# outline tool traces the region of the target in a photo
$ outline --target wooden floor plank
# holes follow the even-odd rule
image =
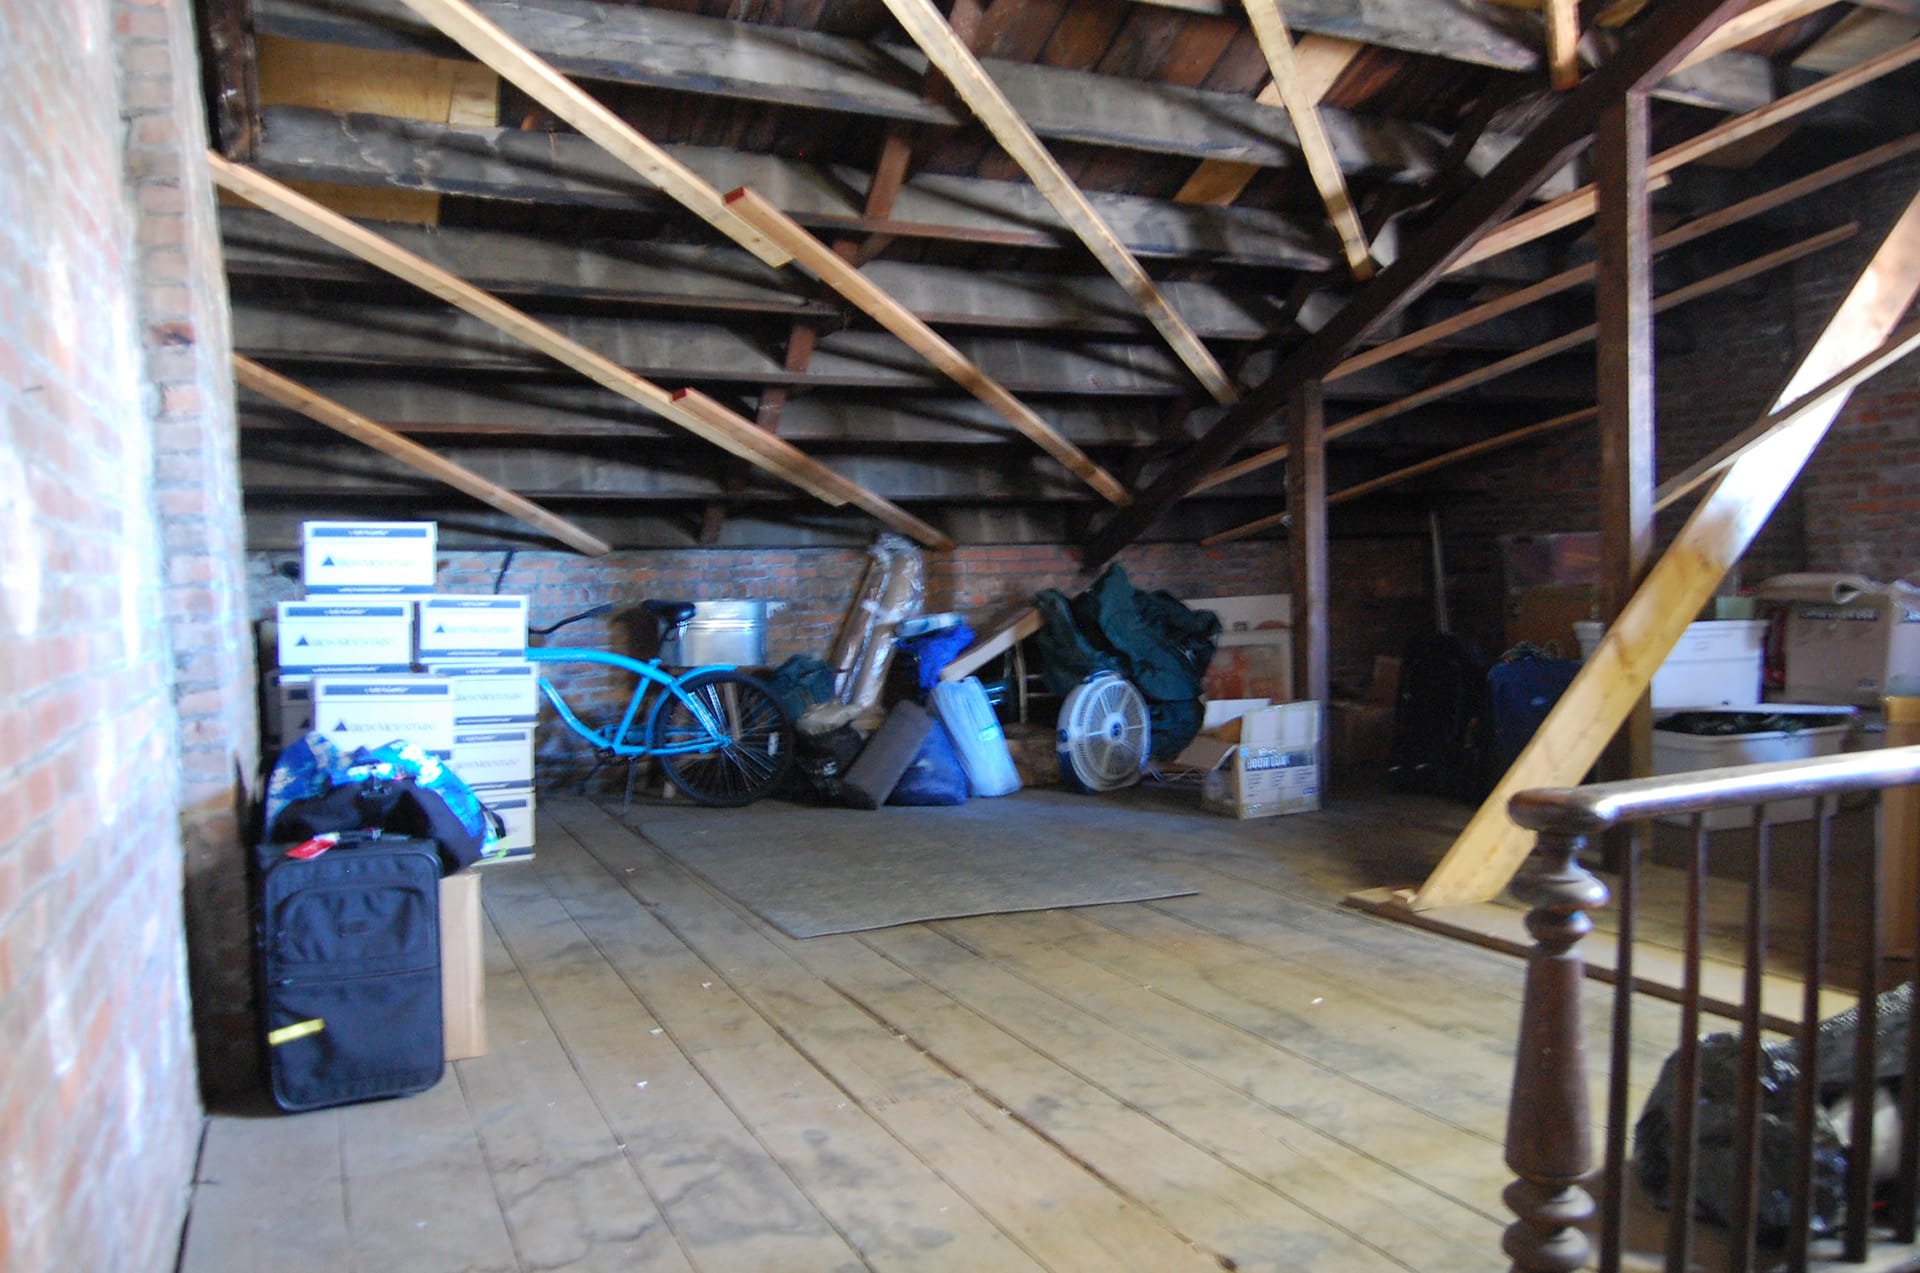
[[[277,1113],[262,1100],[254,1107],[209,1120],[195,1181],[193,1204],[183,1243],[180,1273],[228,1273],[240,1269],[272,1269],[292,1273],[337,1273],[351,1264],[337,1111],[325,1110],[290,1116]]]
[[[484,901],[489,915],[526,978],[600,1109],[691,1261],[704,1271],[858,1267],[859,1259],[633,994],[631,988],[549,891],[541,875],[557,855],[561,831],[542,818],[540,852],[534,861],[490,873]],[[618,884],[604,877],[597,887],[614,891]]]
[[[703,1075],[754,1128],[755,1134],[869,1265],[875,1269],[956,1270],[1037,1268],[1010,1239],[865,1113],[855,1101],[753,1009],[718,972],[708,968],[652,915],[608,893],[606,873],[591,858],[564,847],[542,853],[542,867],[572,916],[631,983],[643,978],[642,999]],[[560,821],[571,833],[582,824],[564,812]],[[628,834],[608,820],[605,829],[623,837]]]
[[[1195,1062],[1200,1046],[1187,1044],[1188,1057],[1150,1045],[1112,1027],[1074,1000],[1047,992],[1000,965],[998,955],[914,926],[868,934],[864,943],[997,1024],[1055,1062],[1196,1147],[1264,1183],[1304,1209],[1412,1268],[1471,1265],[1504,1225],[1492,1215],[1432,1189],[1273,1106],[1227,1099],[1233,1088]],[[1499,1158],[1491,1146],[1478,1146],[1491,1163]],[[977,932],[981,924],[956,922],[952,927]]]
[[[458,1084],[446,1077],[435,1087],[408,1098],[341,1107],[338,1116],[352,1252],[348,1267],[432,1273],[512,1273],[521,1268],[478,1146],[474,1127]]]
[[[458,1063],[456,1069],[514,1246],[523,1266],[614,1273],[689,1273],[692,1267],[643,1184],[616,1131],[610,1126],[492,925],[486,931],[486,992],[492,1048],[486,1055]],[[506,911],[514,903],[505,897],[495,908]]]
[[[938,1065],[797,960],[796,943],[734,910],[626,832],[597,835],[581,821],[571,828],[617,876],[635,866],[634,890],[650,904],[672,910],[677,932],[702,950],[720,951],[728,979],[875,1118],[1042,1263],[1051,1268],[1150,1267],[1161,1271],[1218,1269],[1218,1262],[1196,1251],[965,1081]]]

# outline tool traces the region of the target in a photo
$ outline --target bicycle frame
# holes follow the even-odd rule
[[[639,680],[617,726],[610,732],[595,728],[581,719],[546,675],[539,676],[539,687],[568,727],[600,752],[625,757],[641,757],[650,755],[703,753],[730,745],[733,740],[701,704],[685,694],[680,686],[699,673],[735,671],[735,665],[709,664],[670,674],[659,669],[656,661],[644,661],[608,651],[584,648],[530,647],[526,657],[534,663],[594,663],[634,673]],[[641,708],[653,700],[654,689],[678,699],[704,724],[709,736],[660,748],[650,747],[645,740],[627,741],[637,722],[643,726]]]

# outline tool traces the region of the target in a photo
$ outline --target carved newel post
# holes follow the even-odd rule
[[[1525,923],[1536,944],[1530,952],[1506,1139],[1506,1162],[1519,1178],[1504,1191],[1506,1204],[1520,1218],[1506,1230],[1503,1245],[1517,1273],[1572,1273],[1586,1265],[1591,1245],[1582,1227],[1594,1213],[1594,1201],[1580,1184],[1592,1168],[1592,1149],[1581,998],[1584,969],[1577,945],[1593,926],[1587,912],[1609,902],[1608,889],[1576,861],[1585,837],[1541,832],[1534,856],[1534,868],[1513,885],[1513,895],[1532,906]]]

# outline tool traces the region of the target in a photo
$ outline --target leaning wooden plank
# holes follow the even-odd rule
[[[944,551],[952,549],[956,544],[949,536],[865,487],[850,482],[845,484],[846,501],[925,546]],[[717,429],[732,431],[745,427],[772,441],[778,441],[776,436],[759,429],[750,422],[695,389],[687,388],[674,392],[673,403],[692,417],[705,422]]]
[[[484,63],[722,233],[771,266],[784,266],[787,258],[725,209],[718,191],[577,86],[461,0],[405,0],[410,7]]]
[[[1920,38],[1755,110],[1715,126],[1654,156],[1648,163],[1648,176],[1659,176],[1787,120],[1858,87],[1920,60]],[[1499,224],[1449,265],[1449,271],[1458,271],[1593,215],[1596,206],[1594,189],[1591,184]]]
[[[1731,466],[1738,458],[1766,442],[1788,423],[1789,418],[1809,404],[1811,399],[1824,395],[1843,394],[1861,379],[1877,374],[1920,348],[1920,322],[1903,328],[1878,349],[1828,381],[1805,400],[1795,402],[1788,408],[1772,413],[1729,442],[1659,486],[1655,493],[1655,511],[1662,511]]]
[[[1238,400],[1238,390],[1205,345],[1170,306],[1141,266],[1020,116],[929,0],[885,0],[887,7],[1051,205],[1140,308],[1170,346],[1216,400],[1226,405]]]
[[[606,387],[836,507],[850,502],[855,495],[884,504],[793,447],[735,417],[729,420],[714,414],[695,414],[676,403],[668,392],[432,264],[392,246],[387,241],[255,171],[230,163],[211,151],[207,159],[215,181],[223,188],[277,214],[434,295],[561,362]],[[940,548],[950,542],[939,536],[921,541]]]
[[[1597,324],[1591,324],[1345,419],[1327,430],[1328,440],[1338,439],[1591,342],[1598,331]],[[1837,244],[1858,232],[1858,223],[1848,223],[1665,294],[1654,303],[1656,314],[1718,291]],[[1209,489],[1286,459],[1285,445],[1270,448],[1226,466],[1196,485],[1195,490]]]
[[[839,255],[752,190],[741,188],[726,195],[727,206],[802,266],[995,411],[1110,502],[1123,506],[1131,499],[1124,486],[936,332]]]
[[[1677,247],[1903,157],[1920,150],[1920,131],[1877,147],[1702,216],[1655,237],[1650,246],[1656,252]],[[1597,267],[1590,263],[1549,277],[1347,358],[1324,377],[1330,383],[1429,345],[1527,305],[1592,281]]]
[[[1778,422],[1778,431],[1734,461],[1661,557],[1541,726],[1415,896],[1417,910],[1488,900],[1502,892],[1531,851],[1534,837],[1509,819],[1505,807],[1513,793],[1537,786],[1577,785],[1640,698],[1690,622],[1763,526],[1841,411],[1852,385],[1834,393],[1810,395]],[[1779,395],[1780,404],[1793,403],[1867,351],[1883,343],[1920,290],[1920,197],[1903,214]]]
[[[971,674],[991,659],[1010,649],[1020,641],[1039,632],[1044,623],[1039,609],[1029,607],[1023,609],[963,651],[940,672],[940,680],[948,682],[958,681]]]
[[[1465,446],[1342,489],[1328,497],[1329,506],[1351,501],[1426,474],[1563,429],[1572,425],[1593,420],[1597,415],[1598,407],[1589,407],[1566,413]],[[1283,512],[1263,517],[1204,538],[1200,542],[1204,548],[1239,540],[1268,529],[1291,523],[1291,513]]]
[[[1296,59],[1293,43],[1276,0],[1244,0],[1251,27],[1268,63],[1274,84],[1293,124],[1307,167],[1340,239],[1353,277],[1362,281],[1372,276],[1376,268],[1338,161],[1317,108],[1317,99],[1306,83]]]
[[[598,556],[611,552],[610,545],[546,509],[400,435],[242,356],[232,358],[236,380],[239,384],[370,447],[399,460],[418,471],[463,491],[587,555]]]

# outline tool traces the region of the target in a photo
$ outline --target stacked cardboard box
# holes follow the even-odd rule
[[[533,849],[533,733],[538,713],[537,670],[525,659],[527,606],[524,596],[435,594],[435,523],[307,523],[303,525],[302,578],[307,597],[278,605],[273,645],[278,661],[265,693],[268,741],[283,747],[314,729],[346,749],[406,739],[441,757],[506,822],[505,858],[526,857]]]

